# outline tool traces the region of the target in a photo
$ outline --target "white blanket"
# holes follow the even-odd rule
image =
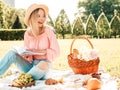
[[[10,75],[12,76],[7,76],[6,78],[0,79],[0,90],[87,90],[85,86],[84,88],[82,85],[82,82],[87,79],[90,75],[87,75],[75,74],[70,70],[63,71],[57,70],[52,70],[48,73],[47,77],[48,75],[48,78],[52,78],[58,80],[61,78],[63,78],[64,83],[62,84],[58,83],[60,84],[52,85],[45,85],[45,80],[40,80],[36,81],[36,85],[35,86],[19,89],[21,88],[10,87],[9,85],[11,84],[12,80],[13,80],[18,76],[18,72],[17,74]],[[101,77],[102,83],[102,89],[100,90],[117,90],[117,84],[115,80],[111,79],[110,75],[106,73],[102,73]],[[78,80],[75,82],[73,81]]]

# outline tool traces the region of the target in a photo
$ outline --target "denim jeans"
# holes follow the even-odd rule
[[[30,63],[27,61],[17,53],[15,51],[11,50],[9,50],[0,61],[0,76],[4,74],[6,71],[11,65],[12,64],[14,63],[17,68],[26,73],[28,73],[34,76],[32,77],[37,80],[37,79],[41,79],[44,78],[45,74],[50,70],[48,69],[49,70],[44,70],[44,71],[39,69],[36,65],[41,61],[46,61],[41,59],[39,60],[35,60],[31,63]],[[51,64],[48,65],[51,66]]]

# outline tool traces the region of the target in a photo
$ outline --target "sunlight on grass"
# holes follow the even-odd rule
[[[90,40],[92,43],[95,49],[97,49],[99,52],[100,62],[100,66],[104,68],[107,71],[105,72],[109,72],[112,75],[119,77],[120,77],[120,70],[119,72],[120,68],[120,39],[90,39]],[[59,40],[60,50],[61,48],[61,53],[60,57],[56,58],[58,59],[53,62],[53,68],[55,69],[62,70],[71,69],[68,64],[67,57],[69,53],[70,55],[70,47],[72,40],[73,39],[59,39],[58,42]],[[2,58],[7,51],[12,48],[12,46],[16,45],[19,46],[23,45],[23,41],[0,41],[0,58]],[[82,46],[80,45],[84,44],[79,42],[82,40],[76,40],[76,42],[74,44],[75,47],[77,43],[78,48]]]

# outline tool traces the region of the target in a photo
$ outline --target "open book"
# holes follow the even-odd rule
[[[40,53],[29,51],[26,50],[24,46],[19,46],[21,47],[15,46],[13,46],[12,49],[17,52],[17,53],[21,55],[25,54],[38,55],[44,55],[44,53]]]

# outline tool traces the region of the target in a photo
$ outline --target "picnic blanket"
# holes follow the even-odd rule
[[[82,86],[82,82],[87,79],[90,75],[89,74],[85,75],[78,74],[74,74],[72,70],[55,70],[51,69],[47,76],[49,76],[46,78],[52,78],[57,80],[61,78],[63,78],[64,83],[63,81],[63,83],[59,83],[54,85],[47,85],[45,84],[45,80],[37,80],[35,84],[35,86],[25,88],[23,87],[22,89],[14,87],[8,86],[11,84],[12,80],[14,80],[19,74],[20,73],[16,73],[11,75],[4,78],[0,78],[0,90],[87,90],[87,88]],[[107,73],[102,72],[101,76],[102,86],[101,90],[118,90],[117,88],[117,84],[116,80],[112,79],[110,75]],[[78,80],[75,82],[73,81]]]

